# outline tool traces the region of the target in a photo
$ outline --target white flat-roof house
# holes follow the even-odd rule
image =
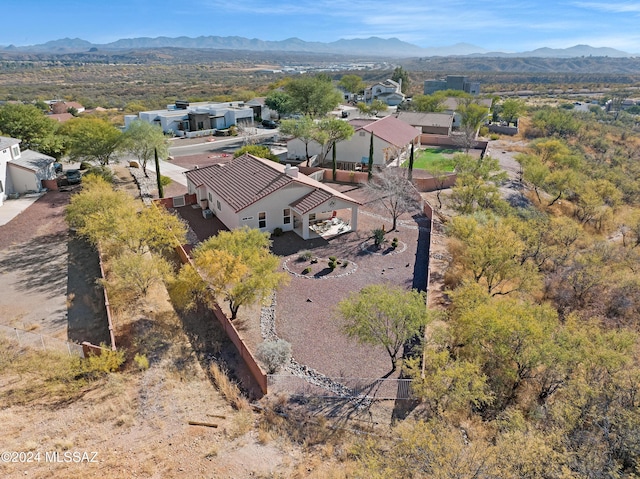
[[[43,180],[55,180],[56,176],[54,166],[55,158],[30,150],[21,151],[19,145],[21,140],[7,137],[0,137],[0,207],[9,194],[23,194],[29,192],[40,192],[44,189]]]
[[[205,102],[191,103],[177,100],[174,105],[168,105],[167,109],[141,112],[137,115],[125,115],[125,129],[132,121],[139,119],[160,126],[165,133],[169,133],[179,136],[191,137],[212,134],[215,130],[228,128],[233,125],[254,126],[254,110],[243,102],[231,102],[217,103]]]
[[[228,163],[199,168],[185,172],[187,182],[188,192],[196,195],[199,202],[205,201],[208,207],[230,230],[245,226],[271,232],[278,228],[285,232],[293,231],[304,239],[316,238],[323,235],[320,226],[328,228],[335,216],[335,211],[347,209],[351,211],[349,226],[341,225],[343,230],[336,229],[340,232],[357,229],[358,208],[359,202],[336,190],[299,172],[298,168],[245,154]]]

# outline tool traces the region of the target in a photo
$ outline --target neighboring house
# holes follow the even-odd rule
[[[58,114],[49,114],[48,117],[57,121],[60,123],[63,123],[75,117],[72,114],[68,113],[60,113]]]
[[[395,116],[400,120],[416,128],[426,134],[433,134],[450,136],[454,117],[453,113],[435,113],[407,112],[403,111],[397,113]]]
[[[79,113],[85,112],[85,107],[81,104],[77,102],[69,102],[61,100],[54,100],[49,103],[50,109],[53,114],[58,114],[67,113],[71,109],[75,109]]]
[[[392,115],[379,119],[356,119],[348,122],[356,129],[353,135],[349,140],[339,142],[336,146],[336,157],[338,168],[348,170],[360,169],[363,164],[368,164],[371,136],[373,135],[374,150],[373,161],[375,166],[382,167],[406,154],[412,143],[419,143],[419,130]],[[288,149],[288,158],[294,158],[301,159],[305,158],[305,146],[303,142],[297,139],[292,139],[287,143]],[[313,142],[309,144],[309,156],[321,154],[321,146],[317,143]],[[324,160],[329,161],[332,157],[332,152],[330,148]]]
[[[279,114],[275,111],[270,109],[265,103],[265,97],[258,97],[246,102],[245,104],[253,109],[254,113],[254,119],[260,119],[262,120],[277,119]]]
[[[233,125],[254,126],[254,110],[243,102],[228,102],[222,103],[200,102],[191,104],[185,101],[176,101],[174,105],[168,105],[167,110],[160,110],[141,112],[137,115],[125,115],[125,129],[132,121],[139,119],[160,126],[165,133],[169,133],[179,136],[191,137],[212,134],[215,130],[228,128]]]
[[[445,113],[453,114],[453,128],[459,128],[461,124],[461,118],[460,114],[456,111],[458,107],[461,100],[455,97],[449,97],[444,101]],[[491,107],[492,101],[489,99],[482,99],[474,101],[486,107],[488,113]]]
[[[480,82],[472,82],[468,80],[466,76],[456,75],[449,75],[444,79],[432,79],[424,81],[424,95],[430,95],[438,91],[449,90],[455,90],[462,91],[474,95],[478,95],[480,92]]]
[[[30,150],[21,151],[19,146],[20,140],[6,137],[0,137],[0,206],[9,194],[23,194],[29,192],[40,192],[47,186],[54,187],[56,176],[54,166],[55,158]]]
[[[0,137],[0,206],[2,205],[8,194],[7,176],[8,164],[13,158],[13,155],[20,156],[20,150],[19,146],[20,140],[6,137]]]
[[[404,101],[405,97],[401,90],[401,83],[389,79],[382,82],[377,83],[366,89],[365,89],[363,98],[365,103],[369,103],[373,100],[378,99],[390,106],[396,106]]]
[[[299,172],[298,168],[245,154],[225,164],[218,164],[185,172],[189,194],[195,194],[203,207],[208,207],[230,230],[245,226],[271,232],[278,227],[285,231],[293,231],[306,240],[319,235],[310,227],[317,223],[331,219],[336,210],[351,209],[350,230],[357,230],[357,218],[359,202]]]

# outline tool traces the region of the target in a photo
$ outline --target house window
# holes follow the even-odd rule
[[[21,156],[20,153],[20,149],[18,145],[14,145],[16,146],[12,146],[12,154],[13,158],[18,158]]]
[[[362,132],[359,132],[359,136],[363,137],[365,136],[365,132],[364,131],[360,131]]]
[[[208,194],[209,201],[212,201],[212,195],[210,191]]]
[[[259,228],[266,228],[266,212],[260,212],[258,221],[259,223]]]
[[[290,224],[291,222],[291,210],[288,208],[287,208],[283,210],[283,224]]]
[[[316,218],[316,214],[314,213],[310,214],[309,215],[309,222],[310,224],[314,222],[315,222]]]
[[[217,200],[217,208],[220,212],[221,210],[221,204],[219,200]]]

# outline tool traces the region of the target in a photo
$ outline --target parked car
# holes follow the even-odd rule
[[[277,123],[275,121],[271,120],[263,120],[262,123],[263,127],[270,129],[274,129],[278,127]]]
[[[56,162],[53,163],[54,167],[54,171],[57,175],[59,173],[62,174],[63,172],[63,167],[62,163]]]
[[[82,176],[80,171],[76,169],[70,169],[72,170],[67,170],[66,175],[67,180],[69,184],[79,184],[81,181]]]

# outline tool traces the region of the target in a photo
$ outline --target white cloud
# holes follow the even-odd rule
[[[581,8],[614,13],[640,13],[640,3],[636,2],[588,2],[575,2],[574,5]]]

